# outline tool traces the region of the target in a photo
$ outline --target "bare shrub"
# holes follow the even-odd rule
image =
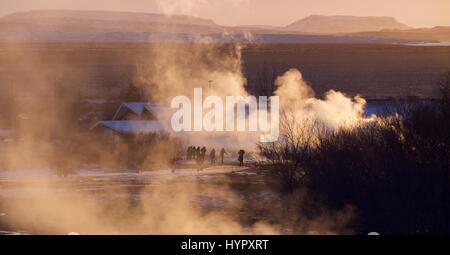
[[[280,178],[280,184],[288,190],[294,190],[298,186],[306,189],[310,200],[319,201],[318,205],[337,211],[349,205],[355,206],[359,217],[357,232],[364,233],[375,231],[385,234],[450,234],[450,186],[449,182],[450,144],[450,117],[448,105],[450,105],[449,80],[450,74],[446,73],[443,78],[442,97],[438,103],[432,101],[422,102],[403,102],[396,115],[380,118],[376,121],[362,124],[354,128],[322,132],[318,132],[317,140],[310,137],[310,127],[296,134],[290,128],[285,129],[283,140],[278,143],[259,147],[262,155],[269,159],[269,167],[273,166],[274,174]]]
[[[281,187],[284,191],[292,192],[302,184],[305,173],[304,166],[317,142],[316,136],[319,131],[319,124],[314,121],[305,119],[304,121],[300,122],[295,120],[294,114],[290,112],[283,112],[280,121],[280,127],[282,131],[282,134],[277,142],[269,143],[262,143],[257,145],[261,155],[269,162],[265,165],[270,169],[272,173],[278,177],[282,184]]]

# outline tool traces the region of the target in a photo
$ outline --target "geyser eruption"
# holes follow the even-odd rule
[[[188,98],[191,102],[195,101],[193,96],[195,88],[202,88],[203,98],[211,96],[218,97],[225,102],[227,97],[246,97],[250,96],[245,89],[247,81],[243,74],[242,67],[242,51],[245,46],[236,44],[224,45],[212,43],[203,43],[192,45],[176,45],[156,46],[151,51],[147,62],[139,66],[137,78],[139,82],[146,89],[150,101],[155,101],[168,107],[175,97],[182,96]],[[277,88],[273,95],[279,97],[281,113],[289,113],[297,121],[310,121],[317,122],[329,129],[335,129],[352,126],[365,119],[363,116],[365,103],[364,99],[358,96],[352,98],[333,90],[326,93],[323,99],[317,98],[312,88],[304,81],[300,71],[292,68],[275,80]],[[200,141],[208,147],[220,147],[226,144],[230,149],[237,150],[243,148],[253,152],[256,143],[260,141],[261,132],[248,131],[242,132],[222,132],[218,129],[210,132],[182,132],[188,143],[195,144],[195,141]],[[271,117],[271,111],[253,110],[249,109],[244,121],[251,125],[251,120],[263,115]],[[164,121],[169,128],[174,111],[169,111]],[[224,109],[229,112],[236,109]],[[220,123],[226,123],[225,119]]]
[[[325,95],[323,99],[316,98],[313,89],[303,79],[301,72],[296,69],[291,69],[276,79],[277,90],[274,92],[280,99],[281,111],[289,114],[291,118],[297,122],[308,122],[322,125],[326,128],[333,130],[345,127],[351,127],[359,123],[364,120],[369,120],[364,117],[364,109],[366,102],[362,97],[356,96],[353,98],[348,97],[342,93],[332,90],[328,91]]]

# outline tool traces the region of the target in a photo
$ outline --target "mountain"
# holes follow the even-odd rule
[[[125,33],[136,32],[161,32],[184,33],[194,33],[216,32],[221,28],[211,20],[198,18],[184,15],[167,15],[161,14],[139,13],[104,11],[84,11],[62,10],[37,10],[39,11],[20,12],[9,15],[0,19],[0,32],[7,33],[74,33],[81,34],[104,33],[114,33],[121,32]]]
[[[406,30],[386,30],[370,32],[363,32],[355,33],[352,35],[363,37],[369,37],[378,38],[391,39],[396,38],[394,39],[415,40],[430,40],[442,42],[450,42],[450,26],[439,26],[441,27],[427,28],[422,28]]]
[[[69,10],[33,10],[31,11],[14,13],[10,15],[3,17],[2,20],[23,22],[32,21],[53,21],[76,20],[114,21],[129,22],[141,22],[164,23],[188,25],[209,26],[217,26],[212,20],[199,18],[186,15],[171,15],[147,13],[124,12],[110,11],[91,11]]]
[[[383,44],[406,43],[416,43],[413,39],[384,36],[378,36],[355,34],[346,34],[336,31],[357,31],[376,30],[380,28],[402,28],[408,27],[397,22],[392,18],[374,18],[335,16],[331,17],[321,16],[312,16],[284,28],[267,26],[245,26],[229,27],[218,25],[212,20],[183,15],[172,15],[107,11],[50,10],[33,10],[35,11],[19,12],[0,18],[0,40],[5,41],[73,41],[96,42],[210,42],[247,42],[270,43],[376,43]],[[332,25],[340,27],[331,29]],[[332,32],[324,33],[330,28]]]
[[[312,15],[284,27],[285,30],[319,34],[336,34],[351,33],[367,31],[377,31],[385,29],[399,29],[397,30],[411,29],[408,26],[398,22],[395,18],[389,17],[368,17],[346,16],[334,16]]]

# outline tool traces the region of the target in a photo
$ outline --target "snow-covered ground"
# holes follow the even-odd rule
[[[109,203],[113,204],[117,201],[125,201],[134,206],[144,203],[163,208],[171,208],[174,198],[179,195],[189,206],[180,210],[190,210],[195,207],[196,213],[203,215],[203,211],[221,213],[232,211],[233,213],[227,215],[231,222],[238,222],[246,212],[241,208],[235,209],[244,204],[246,199],[254,199],[248,197],[253,196],[262,201],[276,199],[275,193],[266,189],[263,177],[256,170],[231,164],[223,165],[207,165],[203,171],[197,172],[194,163],[185,161],[174,170],[164,168],[139,173],[131,170],[117,170],[101,168],[90,166],[76,170],[66,178],[56,176],[51,169],[28,169],[0,170],[0,202],[18,204],[21,209],[28,207],[25,201],[36,200],[39,194],[47,196],[47,191],[50,196],[75,193],[79,196],[85,196],[87,200],[102,204]],[[16,228],[12,221],[17,222],[16,211],[8,206],[4,207],[0,204],[0,234],[16,234],[39,233],[39,228],[27,229],[27,225],[19,224]],[[71,201],[57,202],[54,210],[58,210]],[[242,232],[253,232],[252,227],[242,224]],[[83,232],[76,229],[63,229],[68,232]],[[119,220],[125,220],[127,216],[117,212],[120,216]],[[35,208],[30,206],[29,213],[33,215]],[[51,202],[57,198],[50,198]],[[239,188],[229,188],[234,186]]]

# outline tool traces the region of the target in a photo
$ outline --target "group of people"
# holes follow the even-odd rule
[[[203,171],[204,167],[205,166],[203,166],[207,151],[206,147],[204,146],[201,148],[199,145],[198,147],[194,146],[189,146],[186,152],[186,159],[189,160],[195,160],[197,164],[197,172]],[[239,150],[238,152],[238,156],[239,166],[244,166],[244,159],[245,151],[243,150]],[[214,148],[210,151],[209,156],[210,161],[211,165],[216,164],[216,151]],[[221,162],[221,164],[224,164],[224,160],[225,154],[228,154],[224,148],[222,148],[219,153]],[[174,168],[171,172],[175,172]]]
[[[195,160],[199,163],[203,163],[205,159],[207,150],[206,147],[201,147],[203,148],[193,146],[189,146],[187,150],[187,159],[190,160]],[[214,148],[210,151],[209,156],[211,165],[216,163],[216,151]],[[227,153],[223,147],[219,152],[221,160],[221,164],[225,163],[224,162],[224,158]]]
[[[196,171],[200,171],[203,170],[203,163],[204,163],[207,151],[206,147],[203,146],[202,149],[199,145],[198,147],[194,146],[189,146],[186,153],[188,161],[189,160],[194,160],[196,161],[198,166],[198,170]],[[210,151],[209,155],[209,159],[211,164],[216,164],[216,151],[214,148]],[[244,166],[244,159],[245,151],[241,149],[238,153],[238,158],[239,164],[240,166]],[[224,148],[222,148],[219,153],[220,158],[221,162],[219,163],[224,164],[224,160],[225,154],[228,154]]]

